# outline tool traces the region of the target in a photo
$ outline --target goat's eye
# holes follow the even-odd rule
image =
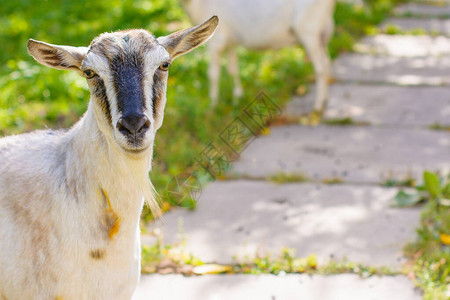
[[[94,71],[90,70],[86,70],[85,72],[84,70],[84,74],[87,79],[89,79],[93,78],[96,74]]]
[[[161,64],[159,68],[160,70],[167,71],[170,65],[170,64],[169,62],[165,62]]]

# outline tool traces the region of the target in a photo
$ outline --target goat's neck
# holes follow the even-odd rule
[[[107,195],[113,208],[119,210],[124,214],[130,215],[130,218],[138,218],[143,205],[144,189],[149,186],[149,182],[148,173],[151,167],[152,147],[150,147],[147,153],[138,157],[132,157],[123,152],[118,146],[101,131],[91,102],[88,110],[81,120],[72,128],[71,132],[73,160],[71,164],[74,169],[73,175],[84,180],[85,189],[88,193],[87,197],[96,200],[103,201],[102,191]]]

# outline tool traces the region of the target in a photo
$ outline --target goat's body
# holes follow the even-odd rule
[[[235,46],[240,45],[253,50],[277,49],[296,44],[303,44],[315,68],[317,84],[316,110],[322,110],[325,106],[328,95],[327,81],[330,73],[330,65],[327,47],[328,41],[332,34],[334,28],[333,13],[336,0],[231,0],[227,1],[215,0],[184,0],[184,6],[194,23],[198,23],[204,16],[212,13],[218,15],[221,19],[221,25],[208,45],[211,57],[209,75],[211,85],[210,90],[210,97],[215,105],[218,100],[218,94],[220,66],[220,54],[225,51],[229,51],[228,71],[234,78],[235,87],[234,96],[238,97],[243,93],[238,73],[237,57],[234,51]]]
[[[138,223],[143,201],[130,170],[144,171],[138,166],[122,169],[115,156],[114,150],[109,147],[101,135],[88,111],[87,115],[68,132],[43,131],[0,139],[0,225],[0,295],[7,299],[92,299],[130,299],[139,278],[140,243]],[[110,238],[108,225],[105,219],[105,212],[110,208],[102,196],[100,188],[110,195],[111,208],[120,216],[120,228],[114,237]]]
[[[266,6],[257,4],[258,1],[244,1],[232,0],[227,2],[221,1],[203,1],[205,6],[201,11],[201,15],[211,12],[226,16],[225,22],[222,22],[217,32],[225,36],[228,40],[229,46],[240,45],[250,49],[259,50],[279,48],[295,44],[296,40],[295,33],[291,30],[294,13],[294,3],[283,3],[287,1],[271,1],[270,5]],[[215,39],[220,39],[221,35],[216,35]],[[280,20],[289,20],[289,22],[280,22]],[[197,16],[194,11],[193,16]],[[194,17],[195,21],[199,17]],[[258,5],[257,9],[254,7]]]

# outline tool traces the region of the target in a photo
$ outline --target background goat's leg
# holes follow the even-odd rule
[[[233,78],[234,85],[233,92],[233,103],[235,106],[238,102],[239,98],[243,96],[243,91],[240,78],[239,69],[238,56],[235,47],[230,47],[228,50],[228,55],[227,68],[228,72]]]
[[[221,67],[221,55],[222,49],[214,47],[209,48],[210,59],[208,73],[210,84],[210,89],[209,94],[211,101],[211,107],[215,107],[217,105],[219,96],[220,77]]]
[[[308,35],[307,37],[303,36],[302,41],[306,51],[314,67],[315,74],[316,80],[316,98],[314,106],[314,110],[318,112],[322,113],[326,107],[327,102],[328,98],[328,81],[330,74],[330,59],[328,54],[327,45],[324,41],[323,35]]]

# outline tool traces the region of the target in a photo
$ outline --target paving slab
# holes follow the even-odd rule
[[[372,125],[413,126],[421,126],[426,127],[433,124],[450,125],[450,87],[435,87],[417,86],[407,87],[403,86],[335,84],[330,87],[329,103],[325,115],[325,119],[331,119],[350,118],[356,122],[367,122]],[[315,99],[315,92],[314,89],[303,97],[295,97],[292,101],[288,103],[284,110],[284,115],[290,118],[297,117],[307,114],[310,110]]]
[[[206,186],[198,201],[198,205],[195,211],[181,209],[173,210],[165,215],[164,225],[158,225],[162,231],[166,242],[175,243],[184,237],[186,244],[186,251],[207,262],[231,263],[236,261],[246,261],[246,257],[253,257],[269,253],[276,256],[280,254],[280,250],[285,247],[296,249],[296,255],[302,258],[316,253],[319,263],[328,263],[331,259],[342,260],[346,258],[350,261],[375,266],[386,266],[399,270],[404,262],[402,247],[415,239],[415,228],[419,225],[420,215],[420,208],[390,208],[390,202],[398,190],[394,188],[346,185],[318,185],[310,183],[295,183],[278,185],[262,181],[237,180],[239,181],[216,182]],[[180,234],[180,223],[183,230]]]
[[[333,65],[333,74],[338,80],[345,81],[360,82],[383,83],[402,85],[430,85],[434,86],[445,85],[450,85],[450,56],[438,57],[397,57],[381,55],[357,54],[345,54],[336,59]]]
[[[360,53],[378,54],[399,57],[421,57],[450,55],[450,38],[443,36],[436,36],[436,37],[424,35],[391,35],[381,34],[379,35],[369,36],[362,39],[362,40],[355,44],[354,50]]]
[[[401,29],[405,31],[409,31],[414,30],[421,29],[429,33],[450,36],[450,19],[441,19],[419,18],[390,18],[384,22],[380,27],[384,28],[389,25],[396,25]]]
[[[394,12],[395,14],[415,16],[428,17],[446,17],[450,16],[450,4],[441,2],[438,6],[438,4],[432,5],[430,2],[429,4],[423,3],[408,3],[395,8]]]
[[[233,165],[232,173],[254,177],[268,177],[281,173],[301,173],[313,179],[320,180],[337,177],[347,182],[370,183],[379,183],[389,179],[403,180],[407,178],[421,178],[424,170],[440,170],[448,174],[450,163],[450,135],[447,131],[415,130],[400,128],[390,128],[363,126],[324,126],[310,127],[298,125],[291,125],[271,128],[271,135],[256,138],[241,155],[240,160]]]
[[[289,274],[284,276],[266,275],[215,275],[192,277],[184,277],[180,275],[147,275],[142,277],[133,300],[149,300],[153,299],[164,300],[279,300],[374,300],[421,300],[421,294],[405,276],[372,277],[365,279],[360,278],[356,275],[346,274],[327,276],[313,276],[294,274]]]

